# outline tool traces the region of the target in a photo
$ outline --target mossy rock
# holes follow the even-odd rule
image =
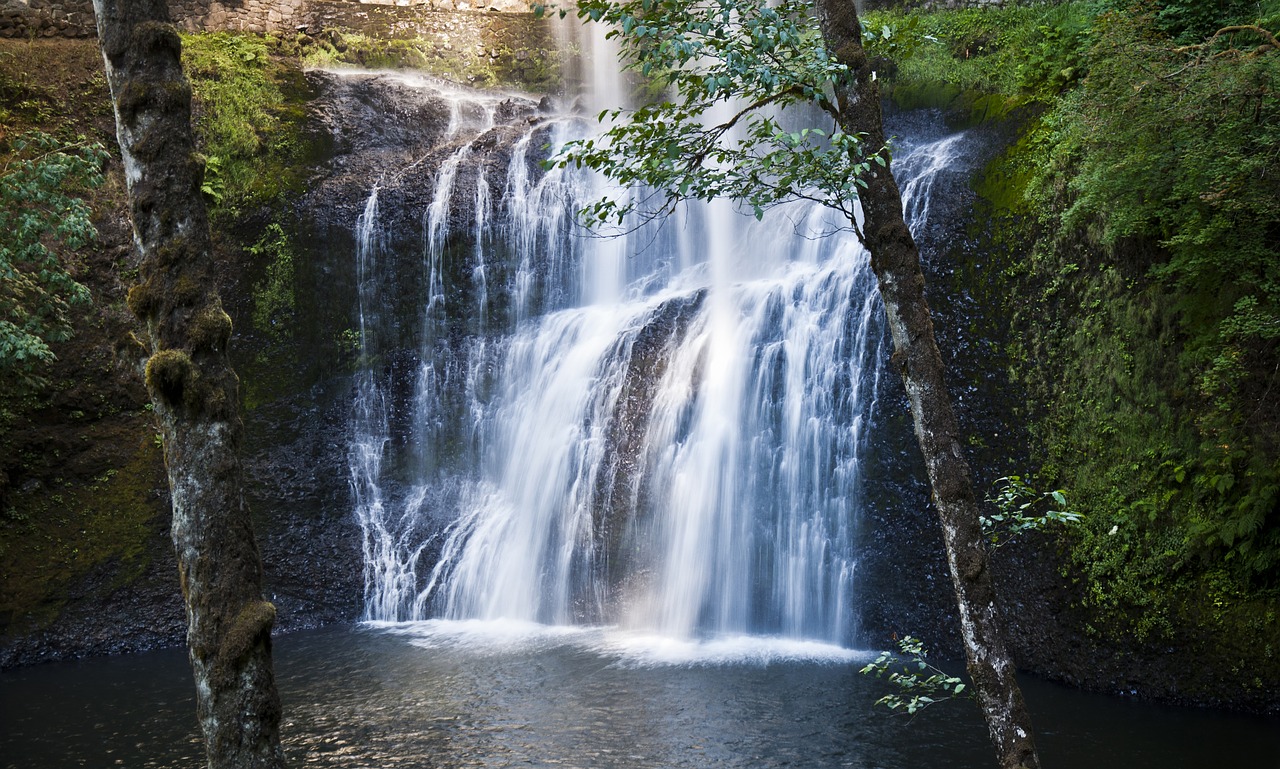
[[[904,110],[927,109],[938,109],[944,112],[950,125],[956,129],[1008,120],[1022,103],[1018,98],[963,89],[953,84],[938,82],[892,83],[885,91],[896,107]]]

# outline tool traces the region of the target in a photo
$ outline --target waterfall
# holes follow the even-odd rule
[[[492,119],[460,137],[435,169],[432,200],[418,218],[425,289],[419,298],[421,332],[400,337],[377,317],[397,279],[383,272],[377,185],[357,225],[363,369],[357,380],[350,446],[351,483],[365,547],[365,620],[510,619],[552,624],[602,624],[684,640],[760,633],[849,645],[857,637],[857,530],[862,478],[888,353],[881,308],[868,256],[834,213],[803,201],[779,207],[758,221],[725,203],[691,206],[663,222],[640,223],[618,238],[594,237],[576,225],[573,213],[601,193],[601,182],[583,171],[537,169],[538,147],[559,145],[584,129],[572,118],[533,119],[510,140],[501,164],[480,158]],[[929,184],[960,145],[955,138],[900,149],[896,162],[913,226],[928,214]],[[397,365],[414,367],[410,397],[394,397]],[[469,216],[450,215],[461,204]]]

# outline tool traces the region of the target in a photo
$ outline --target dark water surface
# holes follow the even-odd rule
[[[276,644],[277,667],[286,713],[284,736],[291,765],[331,767],[581,767],[585,769],[660,767],[858,767],[894,769],[994,766],[977,709],[969,702],[943,703],[909,720],[872,709],[885,684],[857,674],[869,654],[789,641],[736,638],[694,645],[609,631],[500,624],[430,622],[396,626],[333,629],[281,637]],[[202,763],[189,676],[183,650],[167,650],[140,655],[38,666],[0,673],[0,764],[6,767],[198,767]],[[1280,767],[1280,720],[1167,708],[1076,692],[1035,680],[1023,681],[1040,734],[1041,757],[1046,768],[1073,769],[1208,767]]]

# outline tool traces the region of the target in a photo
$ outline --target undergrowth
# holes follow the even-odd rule
[[[898,24],[920,36],[911,56],[894,62],[889,87],[898,102],[928,103],[933,93],[935,106],[964,110],[991,98],[1022,119],[1022,136],[989,170],[980,187],[1005,231],[1002,275],[1005,309],[1016,322],[1010,358],[1029,399],[1023,414],[1031,426],[1042,481],[1063,488],[1085,516],[1061,541],[1069,554],[1066,578],[1074,582],[1091,631],[1104,638],[1170,639],[1188,625],[1260,633],[1276,623],[1251,626],[1248,617],[1280,600],[1280,201],[1280,46],[1275,45],[1280,3],[1095,0],[914,14],[868,14],[869,24]],[[1229,24],[1242,28],[1214,36]]]
[[[208,34],[183,35],[183,64],[193,88],[193,122],[198,146],[207,160],[203,187],[214,217],[240,214],[257,206],[268,205],[300,190],[305,163],[313,150],[304,131],[305,105],[311,93],[299,67],[281,61],[271,53],[272,38],[248,34],[224,32]]]

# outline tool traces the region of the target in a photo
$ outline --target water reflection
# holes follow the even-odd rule
[[[911,721],[872,710],[883,685],[856,673],[866,655],[827,645],[735,637],[702,644],[679,644],[602,629],[431,622],[296,634],[277,640],[277,668],[286,711],[285,740],[291,764],[321,767],[579,767],[586,769],[657,767],[853,767],[900,769],[991,767],[993,758],[975,708],[967,703],[941,705]],[[143,655],[41,666],[0,674],[0,764],[6,767],[113,766],[182,768],[202,765],[185,655],[172,650]],[[1274,767],[1280,752],[1280,721],[1157,707],[1074,692],[1033,680],[1025,682],[1046,766],[1126,769],[1216,766],[1228,755],[1239,765]]]

